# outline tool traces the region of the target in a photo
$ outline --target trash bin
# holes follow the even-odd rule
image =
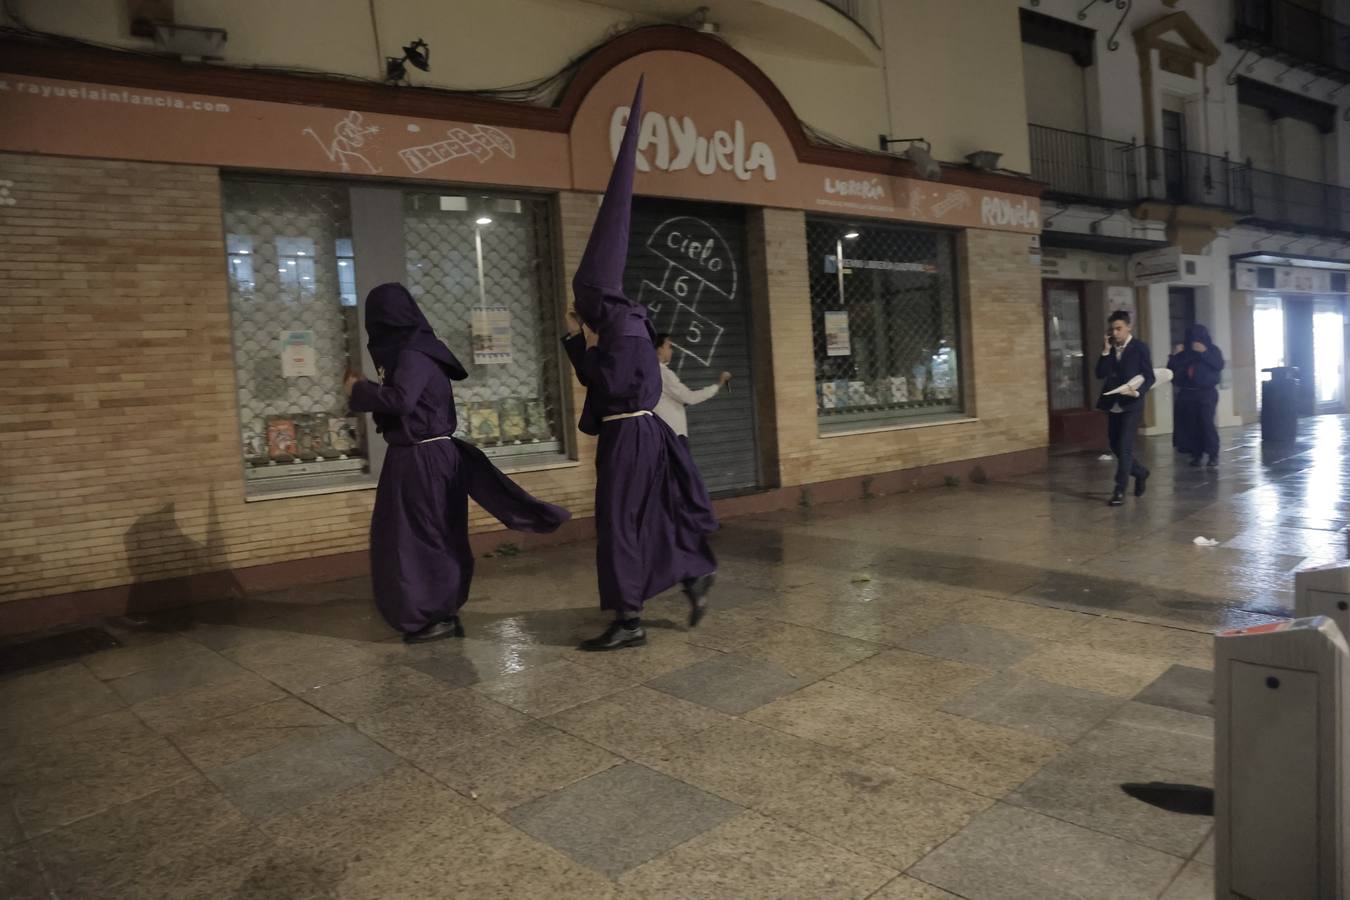
[[[1293,367],[1272,367],[1261,370],[1271,374],[1270,379],[1262,383],[1262,403],[1260,415],[1262,442],[1292,442],[1296,439],[1298,420],[1298,369]]]

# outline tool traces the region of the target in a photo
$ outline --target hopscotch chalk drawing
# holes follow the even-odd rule
[[[665,220],[653,232],[647,243],[647,249],[665,262],[666,266],[659,283],[643,279],[638,300],[646,306],[655,331],[670,333],[672,344],[679,354],[673,368],[681,372],[686,358],[692,358],[704,366],[711,366],[723,328],[705,315],[708,305],[735,299],[737,287],[736,265],[729,246],[716,229],[703,220],[685,215]]]
[[[368,139],[379,132],[379,126],[364,124],[364,118],[360,112],[353,111],[333,126],[333,137],[326,143],[313,128],[305,128],[301,133],[310,135],[318,144],[331,162],[337,162],[343,172],[352,171],[352,160],[358,161],[372,174],[380,172],[360,151],[366,144]]]
[[[447,130],[448,138],[432,143],[403,149],[398,152],[411,174],[418,174],[452,160],[472,155],[480,165],[498,153],[514,160],[516,152],[513,140],[498,128],[482,125],[473,125],[472,130],[456,127]]]

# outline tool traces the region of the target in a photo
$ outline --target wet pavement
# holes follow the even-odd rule
[[[0,895],[7,897],[506,897],[1099,898],[1212,896],[1212,820],[1145,806],[1119,790],[1123,781],[1212,783],[1211,630],[1288,615],[1296,567],[1346,558],[1350,417],[1305,420],[1298,446],[1264,452],[1254,429],[1228,431],[1220,470],[1188,469],[1163,439],[1144,442],[1153,472],[1145,498],[1107,508],[1113,464],[1088,453],[1057,456],[1046,473],[735,520],[715,540],[723,564],[712,613],[691,633],[678,595],[650,604],[648,647],[590,655],[573,647],[604,625],[595,603],[591,544],[483,560],[465,621],[469,638],[409,648],[394,640],[375,614],[363,580],[325,584],[174,612],[147,621],[98,623],[123,645],[109,650],[84,637],[85,656],[0,678]]]

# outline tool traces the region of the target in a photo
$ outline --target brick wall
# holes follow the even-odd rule
[[[769,311],[780,474],[783,485],[800,485],[1039,448],[1047,444],[1047,413],[1043,311],[1039,269],[1029,262],[1027,236],[974,229],[963,234],[960,251],[960,288],[963,300],[963,374],[968,413],[979,419],[948,424],[914,426],[866,433],[820,437],[817,421],[804,213],[799,211],[763,210],[762,227],[766,247]]]
[[[0,180],[11,181],[16,206],[0,205],[0,357],[8,364],[9,385],[0,404],[0,602],[42,597],[364,551],[374,491],[365,490],[245,503],[217,172],[212,168],[0,154]],[[800,485],[1042,447],[1046,435],[1043,345],[1038,272],[1027,262],[1026,237],[973,231],[964,238],[963,292],[969,305],[967,377],[975,358],[973,395],[980,421],[832,438],[819,438],[816,426],[803,213],[764,209],[750,216],[754,314],[768,358],[759,374],[761,405],[773,404],[765,444],[778,447],[781,484]],[[527,489],[586,518],[593,512],[594,439],[572,432],[578,460],[560,467],[515,475]],[[596,211],[595,195],[563,193],[558,204],[562,272],[575,271]],[[479,533],[498,526],[474,507],[470,526]],[[579,409],[583,393],[569,373],[573,409]]]
[[[15,206],[0,205],[0,355],[10,372],[0,416],[0,599],[42,596],[360,550],[366,545],[373,490],[245,503],[240,457],[218,173],[212,168],[0,154],[0,180],[11,181]],[[593,510],[593,440],[578,435],[581,460],[573,465],[518,476],[528,489],[585,517]],[[567,194],[560,203],[564,267],[573,270],[596,210],[594,198]],[[496,524],[475,506],[471,523],[476,531]]]

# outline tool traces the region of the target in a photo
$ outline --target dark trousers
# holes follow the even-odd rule
[[[1137,432],[1143,413],[1143,406],[1139,404],[1133,408],[1119,413],[1108,413],[1110,447],[1117,460],[1115,483],[1116,490],[1124,492],[1130,477],[1147,477],[1149,471],[1137,461],[1134,454]]]

